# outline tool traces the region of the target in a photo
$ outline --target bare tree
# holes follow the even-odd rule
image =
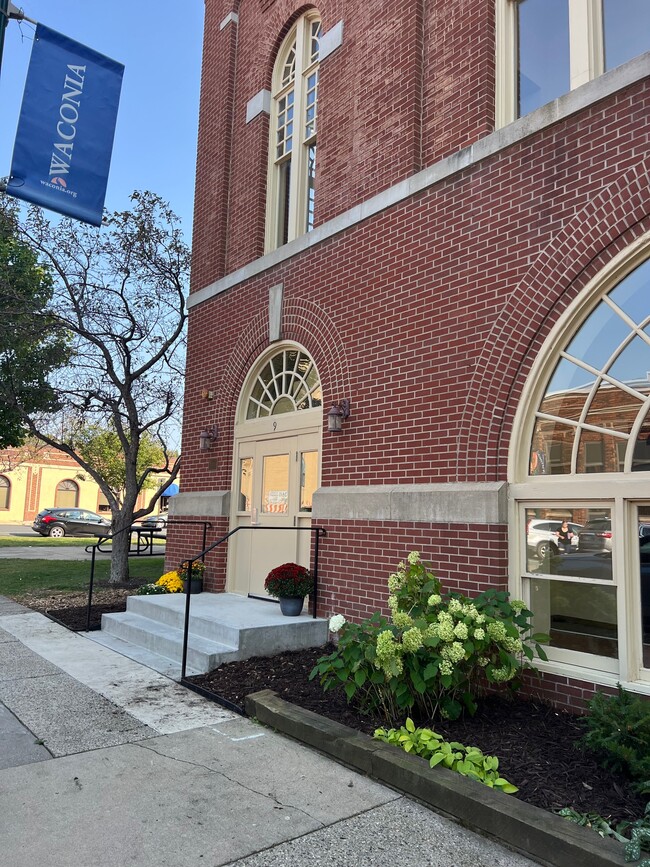
[[[94,229],[67,219],[51,223],[40,208],[32,207],[17,226],[20,239],[30,246],[53,278],[52,298],[41,314],[65,336],[70,354],[68,364],[48,377],[59,404],[55,412],[33,413],[21,405],[20,392],[8,377],[0,378],[0,396],[19,411],[28,431],[39,440],[71,456],[97,482],[111,507],[113,540],[110,582],[123,582],[128,576],[129,529],[134,521],[151,511],[161,493],[155,493],[146,508],[135,510],[138,494],[153,473],[167,472],[172,483],[180,468],[179,442],[184,356],[185,299],[189,269],[189,253],[177,218],[162,199],[151,192],[135,192],[130,210],[107,215],[102,229]],[[120,499],[100,465],[84,454],[85,433],[91,425],[115,433],[124,458],[124,488]],[[163,458],[157,466],[142,466],[142,447],[155,441]]]

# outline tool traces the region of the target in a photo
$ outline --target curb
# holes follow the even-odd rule
[[[466,828],[499,841],[508,847],[549,867],[621,867],[624,863],[622,846],[609,839],[599,837],[594,831],[574,824],[563,818],[443,768],[431,769],[424,759],[406,753],[397,747],[379,742],[360,732],[283,700],[273,690],[264,690],[245,697],[245,708],[248,716],[324,753],[336,760],[433,808],[438,812],[457,821]]]

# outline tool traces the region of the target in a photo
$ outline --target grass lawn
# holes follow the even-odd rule
[[[76,591],[88,589],[90,574],[90,561],[66,561],[6,559],[0,561],[0,594],[19,598],[21,594],[37,594],[52,591]],[[164,558],[156,557],[130,558],[130,578],[154,582],[163,574]],[[107,581],[110,571],[110,563],[108,559],[96,562],[95,583]]]

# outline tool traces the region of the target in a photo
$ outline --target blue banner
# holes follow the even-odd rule
[[[7,192],[16,197],[96,226],[101,224],[124,66],[38,23],[29,67],[16,138]]]

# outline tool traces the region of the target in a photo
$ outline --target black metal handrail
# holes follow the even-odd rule
[[[156,534],[155,529],[137,528],[130,526],[110,535],[102,535],[95,544],[90,544],[85,547],[85,551],[91,554],[91,571],[89,585],[86,626],[88,631],[90,630],[91,610],[94,585],[96,557],[96,553],[110,553],[110,549],[102,549],[102,544],[126,532],[137,535],[135,550],[130,543],[128,557],[139,556],[162,556],[165,552],[153,551],[153,544],[154,538],[165,538],[160,534]],[[207,521],[186,520],[182,519],[172,520],[167,524],[202,525],[203,527],[203,535],[202,544],[205,549],[207,535],[207,530],[213,526]]]
[[[318,594],[318,571],[319,543],[320,537],[326,535],[326,529],[318,526],[304,527],[288,527],[266,526],[257,524],[237,527],[230,531],[194,557],[187,559],[188,566],[185,593],[186,597],[185,606],[183,645],[181,673],[181,683],[185,680],[186,676],[190,610],[192,570],[194,563],[198,560],[204,561],[205,555],[226,541],[236,533],[242,530],[287,530],[315,532],[316,536],[314,544],[314,558],[312,572],[314,583],[314,589],[310,596],[312,604],[312,617],[316,618]]]

